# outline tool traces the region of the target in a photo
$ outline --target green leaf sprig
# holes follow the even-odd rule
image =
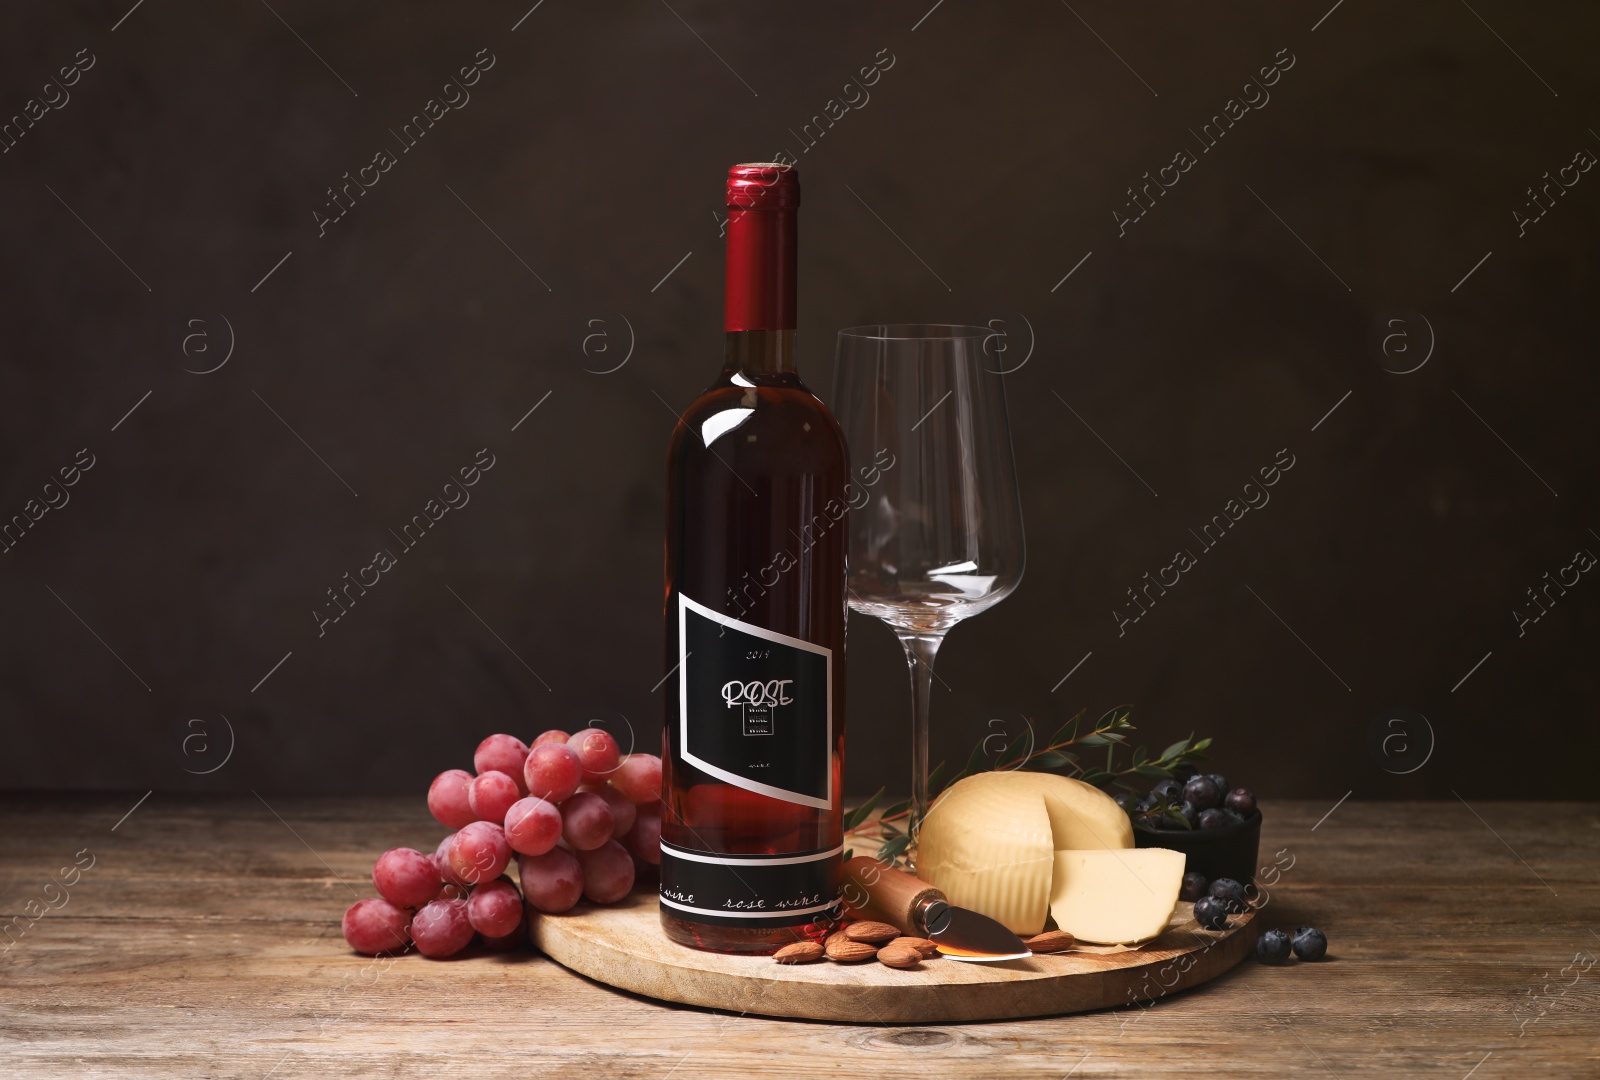
[[[947,780],[943,761],[929,775],[929,796],[932,801],[951,784],[981,771],[1043,771],[1071,777],[1108,791],[1113,788],[1136,791],[1133,777],[1155,782],[1172,777],[1177,767],[1203,759],[1213,740],[1190,737],[1174,742],[1153,758],[1145,748],[1127,746],[1127,734],[1135,730],[1128,706],[1119,706],[1103,714],[1088,731],[1082,731],[1083,710],[1058,729],[1045,746],[1033,745],[1032,721],[989,763],[988,744],[993,734],[977,743],[962,770]],[[883,808],[877,816],[873,816],[884,794],[883,788],[844,815],[844,833],[847,841],[878,842],[877,859],[890,864],[904,855],[910,846],[914,825],[910,798]],[[1127,764],[1118,766],[1118,749],[1131,751]],[[1151,809],[1153,815],[1174,809],[1166,803]],[[1103,765],[1098,755],[1085,752],[1106,748]]]

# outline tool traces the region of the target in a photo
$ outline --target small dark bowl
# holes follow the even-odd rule
[[[1136,848],[1162,848],[1184,852],[1186,856],[1186,872],[1198,872],[1211,881],[1221,877],[1232,878],[1246,885],[1252,884],[1256,872],[1262,814],[1256,809],[1243,822],[1209,829],[1149,829],[1135,821],[1133,826]]]

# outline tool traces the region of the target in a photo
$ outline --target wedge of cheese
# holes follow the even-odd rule
[[[1049,914],[1056,853],[1059,849],[1133,848],[1134,840],[1129,816],[1104,792],[1080,781],[1043,772],[982,772],[953,784],[928,812],[919,835],[916,868],[919,877],[944,892],[951,903],[995,918],[1014,932],[1026,936],[1042,932]]]
[[[1131,944],[1157,937],[1166,927],[1180,895],[1186,860],[1183,853],[1165,849],[1145,848],[1133,850],[1066,850],[1054,852],[1054,868],[1049,907],[1058,926],[1081,941],[1098,944]]]

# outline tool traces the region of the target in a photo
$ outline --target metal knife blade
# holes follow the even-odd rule
[[[930,940],[934,942],[941,954],[953,960],[972,962],[993,962],[1028,958],[1034,954],[1019,937],[996,920],[973,911],[953,906],[942,900],[934,900],[925,904],[920,914]]]

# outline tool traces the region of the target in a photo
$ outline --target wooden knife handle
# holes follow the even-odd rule
[[[843,892],[846,905],[857,912],[892,924],[908,935],[921,936],[924,932],[916,917],[918,906],[926,899],[945,900],[943,893],[912,875],[867,856],[857,856],[843,863]]]

